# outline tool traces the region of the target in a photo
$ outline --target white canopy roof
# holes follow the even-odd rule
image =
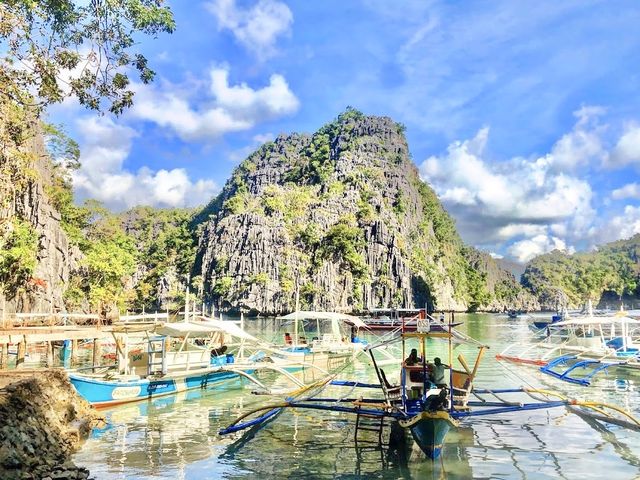
[[[218,320],[206,317],[199,316],[198,319],[202,320],[201,324],[214,327],[223,332],[238,338],[258,343],[260,342],[260,340],[241,329],[235,322]]]
[[[174,322],[170,323],[164,323],[155,330],[157,334],[175,337],[182,337],[189,335],[192,337],[206,337],[221,330],[213,326],[208,326],[204,324],[191,322]]]
[[[549,324],[550,327],[576,326],[587,325],[601,325],[620,324],[624,323],[629,324],[640,324],[640,321],[623,315],[615,315],[613,316],[592,316],[573,318],[559,322]]]
[[[156,330],[157,334],[176,337],[183,337],[187,335],[191,337],[207,337],[214,333],[225,333],[239,338],[259,342],[256,338],[245,332],[232,322],[207,319],[203,317],[199,317],[204,321],[191,322],[181,322],[165,323]]]
[[[301,320],[305,319],[314,320],[322,320],[335,321],[333,320],[348,322],[359,328],[367,328],[367,325],[358,317],[346,314],[335,312],[298,311],[296,311],[284,316],[277,317],[280,319],[287,320]]]

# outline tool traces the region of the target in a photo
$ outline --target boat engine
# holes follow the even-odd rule
[[[448,406],[449,390],[446,386],[442,386],[438,394],[427,397],[426,401],[427,405],[426,406],[428,411],[447,410]]]

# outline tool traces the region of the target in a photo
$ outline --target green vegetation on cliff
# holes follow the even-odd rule
[[[37,263],[38,243],[38,237],[31,224],[19,219],[0,223],[0,260],[0,292],[13,297],[22,289],[23,290],[28,286]]]
[[[86,223],[72,226],[83,233],[79,246],[84,255],[79,268],[75,271],[65,295],[69,307],[78,308],[88,303],[91,309],[106,314],[114,307],[124,310],[157,310],[161,308],[178,309],[184,298],[184,286],[195,260],[196,240],[189,226],[193,212],[187,209],[156,209],[149,207],[138,207],[118,215],[111,213],[97,202],[90,201],[77,208],[83,212],[82,217]],[[191,287],[198,289],[198,277],[191,279]]]
[[[489,282],[487,271],[481,270],[490,259],[477,267],[467,260],[468,249],[457,234],[454,221],[444,209],[433,190],[422,180],[410,158],[402,126],[384,117],[369,117],[354,109],[349,109],[311,135],[293,134],[265,144],[238,166],[220,194],[196,218],[205,224],[197,265],[201,267],[207,296],[221,307],[275,313],[292,309],[297,284],[303,308],[344,308],[360,311],[368,307],[420,305],[427,303],[436,308],[510,308],[504,302],[512,300],[506,292],[520,289],[514,280]],[[499,276],[505,274],[496,266],[493,272]],[[493,287],[507,285],[510,289]]]
[[[527,266],[522,278],[522,284],[551,308],[555,303],[560,305],[581,306],[588,300],[597,301],[607,292],[619,298],[640,296],[640,234],[626,240],[622,240],[601,246],[595,251],[569,255],[560,251],[556,251],[534,258]]]
[[[197,242],[196,232],[189,227],[194,213],[192,209],[159,209],[148,207],[136,207],[120,215],[120,221],[128,235],[133,240],[139,261],[137,279],[133,287],[133,293],[127,307],[137,311],[144,309],[151,310],[165,308],[170,310],[179,309],[184,300],[186,282],[195,262]],[[200,277],[190,278],[190,287],[197,292],[201,291]]]

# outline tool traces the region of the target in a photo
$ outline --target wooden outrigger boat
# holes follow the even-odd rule
[[[360,331],[368,327],[357,317],[337,312],[305,311],[297,311],[277,318],[290,327],[290,332],[285,332],[284,345],[276,351],[271,352],[271,356],[316,366],[327,371],[334,370],[350,362],[364,352],[367,342],[358,336]]]
[[[329,373],[316,366],[305,364],[297,360],[278,356],[268,357],[269,350],[277,354],[279,350],[261,342],[233,323],[200,317],[199,321],[194,320],[156,325],[150,330],[148,326],[125,326],[112,331],[117,351],[118,364],[108,367],[89,367],[87,372],[81,369],[69,373],[71,382],[79,393],[96,407],[104,407],[163,396],[197,388],[208,388],[228,379],[243,377],[257,386],[263,393],[272,391],[253,375],[257,370],[267,370],[279,373],[287,378],[298,388],[305,384],[290,372],[311,366],[325,374]],[[147,348],[130,349],[133,344],[143,345]],[[233,353],[227,347],[239,347]]]
[[[540,330],[546,329],[548,326],[556,324],[566,319],[567,318],[566,313],[562,312],[558,312],[549,318],[533,318],[531,322],[531,326],[535,329]]]
[[[627,317],[623,312],[612,316],[588,316],[561,321],[548,325],[549,332],[545,339],[538,343],[523,346],[511,345],[496,356],[497,359],[520,364],[538,366],[541,372],[567,382],[585,386],[589,386],[596,375],[607,372],[611,369],[640,370],[639,349],[633,340],[640,325],[640,321]]]
[[[219,434],[224,435],[250,428],[257,428],[272,420],[285,408],[305,409],[356,414],[356,441],[362,418],[392,419],[404,430],[410,432],[415,442],[432,461],[440,457],[448,432],[464,421],[473,417],[561,407],[572,405],[596,409],[601,418],[618,418],[608,412],[619,412],[624,416],[624,420],[617,420],[618,424],[627,424],[640,429],[640,423],[630,415],[614,406],[571,400],[553,392],[526,388],[484,389],[474,387],[474,382],[482,356],[487,347],[449,328],[448,332],[430,332],[426,322],[419,325],[417,332],[404,332],[396,341],[402,341],[403,357],[409,346],[418,342],[422,358],[416,363],[400,360],[400,380],[398,384],[390,384],[385,373],[377,364],[374,352],[376,348],[388,344],[394,340],[367,347],[379,381],[375,384],[346,380],[339,380],[332,376],[315,385],[309,390],[302,390],[278,403],[261,407],[244,414],[228,427],[220,430]],[[449,366],[453,361],[453,342],[474,344],[479,348],[474,365],[471,369],[462,355],[457,358],[461,369],[448,368],[448,381],[443,382],[435,366],[425,361],[427,344],[429,339],[440,339],[448,341]],[[377,397],[325,398],[318,395],[328,386],[344,386],[353,389],[370,389],[378,392]],[[506,400],[504,396],[518,394],[514,401]]]

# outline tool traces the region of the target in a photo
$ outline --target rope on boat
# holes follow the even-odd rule
[[[539,389],[525,389],[522,390],[536,400],[542,400],[531,394],[538,393],[549,397],[556,397],[563,401],[565,401],[568,406],[582,406],[593,410],[607,417],[611,417],[611,414],[605,410],[607,408],[620,414],[629,419],[636,427],[640,427],[640,420],[636,419],[631,413],[620,407],[610,404],[601,402],[585,401],[570,399],[567,397],[554,391]]]
[[[630,420],[634,424],[640,428],[640,421],[628,412],[625,410],[617,406],[605,403],[595,402],[574,401],[569,404],[574,405],[590,408],[594,410],[609,416],[605,411],[600,409],[600,407],[608,408],[615,411],[619,413]]]
[[[494,397],[501,402],[507,405],[516,405],[521,406],[524,404],[521,402],[513,402],[506,400],[493,391],[491,390],[486,390],[488,391],[482,393],[489,395],[490,395]],[[472,391],[472,392],[476,398],[483,402],[487,401],[477,393],[476,393]]]
[[[288,407],[295,398],[315,388],[327,386],[326,385],[336,376],[334,375],[291,392],[289,399],[283,402],[268,405],[257,408],[243,414],[237,418],[235,420],[227,429],[236,425],[246,418],[254,414],[262,411]]]

